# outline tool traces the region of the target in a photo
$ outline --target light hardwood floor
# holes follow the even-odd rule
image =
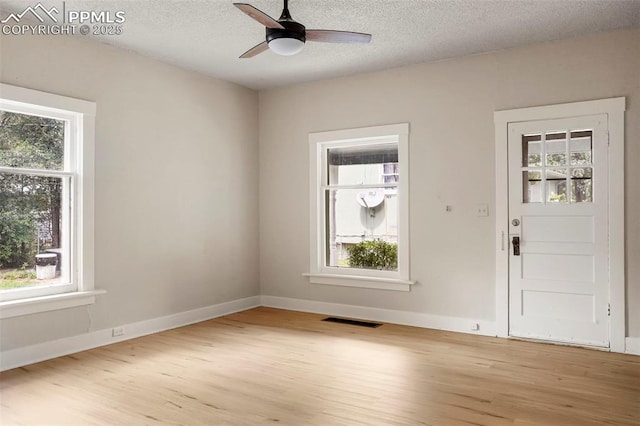
[[[264,308],[256,309],[0,373],[0,421],[1,425],[26,424],[83,424],[134,425],[152,424],[225,425],[285,424],[290,425],[596,425],[640,425],[640,357],[575,348],[460,334],[387,324],[375,329],[323,322],[319,315]]]

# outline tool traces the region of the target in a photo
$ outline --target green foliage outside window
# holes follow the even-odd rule
[[[60,179],[22,174],[1,172],[0,177],[0,269],[33,266],[37,250],[40,231],[45,228],[50,233],[46,237],[50,247],[59,247],[61,238],[60,231],[61,183]],[[62,170],[65,122],[59,120],[4,111],[0,111],[0,166],[21,168]]]
[[[20,267],[26,263],[32,263],[35,258],[36,250],[34,242],[34,232],[35,226],[32,218],[28,215],[15,212],[0,211],[0,268],[9,267]]]
[[[365,241],[348,246],[347,249],[349,256],[349,265],[353,268],[361,268],[385,270],[397,270],[397,244],[390,243],[380,240],[374,240],[372,241]]]

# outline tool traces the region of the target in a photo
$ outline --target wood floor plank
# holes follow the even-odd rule
[[[576,348],[461,334],[388,324],[374,329],[324,322],[320,315],[265,308],[256,309],[0,373],[0,424],[5,425],[113,425],[164,424],[187,425],[254,425],[263,424],[318,425],[640,425],[640,357]]]

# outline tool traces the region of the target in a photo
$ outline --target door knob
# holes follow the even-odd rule
[[[512,239],[513,255],[516,256],[520,256],[520,237],[518,236],[513,236]]]

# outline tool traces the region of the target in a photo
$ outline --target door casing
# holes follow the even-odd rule
[[[496,330],[498,337],[509,337],[509,263],[508,222],[509,218],[508,177],[508,124],[512,123],[603,114],[607,115],[609,150],[609,197],[608,201],[609,219],[608,225],[609,243],[610,318],[610,350],[616,352],[624,352],[626,331],[625,281],[624,220],[624,123],[625,97],[507,110],[494,112],[495,137],[496,221]]]

